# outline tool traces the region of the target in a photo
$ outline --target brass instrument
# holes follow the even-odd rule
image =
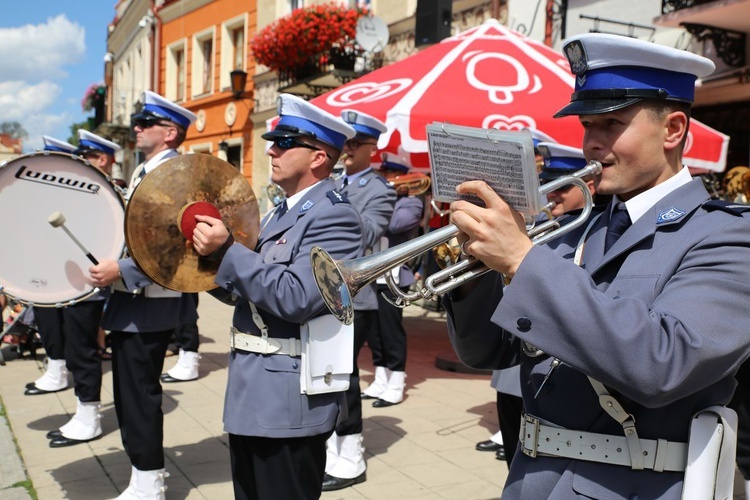
[[[723,178],[722,185],[724,193],[724,199],[731,202],[747,203],[750,198],[750,169],[746,166],[735,166],[728,171]]]
[[[400,175],[389,179],[390,184],[398,191],[401,188],[405,186],[408,190],[408,196],[419,196],[425,193],[429,190],[431,183],[431,179],[427,175],[420,173],[410,173],[408,174]]]
[[[441,295],[491,270],[475,258],[471,256],[430,276],[425,280],[423,288],[412,292],[404,292],[399,289],[388,271],[437,246],[458,236],[461,231],[452,223],[434,231],[381,252],[346,261],[335,261],[323,248],[315,247],[311,250],[311,262],[316,283],[327,306],[333,315],[343,323],[351,324],[354,318],[353,299],[362,288],[383,275],[399,306],[403,307],[418,299],[430,299]],[[592,160],[589,165],[571,175],[562,177],[541,186],[540,192],[542,196],[561,187],[572,185],[580,189],[586,203],[580,214],[571,222],[562,227],[557,220],[544,221],[528,230],[528,234],[535,245],[541,245],[580,226],[588,219],[593,207],[593,197],[582,177],[599,174],[602,168],[601,163]]]
[[[447,241],[438,245],[432,249],[433,257],[438,266],[442,269],[450,267],[458,262],[461,251],[457,238],[454,237]]]

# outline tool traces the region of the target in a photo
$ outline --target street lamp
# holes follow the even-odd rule
[[[241,99],[244,93],[247,77],[247,72],[237,69],[230,72],[231,88],[234,98],[238,100]]]

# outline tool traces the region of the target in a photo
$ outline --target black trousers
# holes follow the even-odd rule
[[[373,364],[376,366],[385,367],[393,371],[405,371],[407,348],[406,332],[402,323],[403,309],[394,306],[382,296],[382,292],[389,293],[387,285],[378,285],[378,327],[371,329],[367,341],[372,353]],[[408,287],[403,287],[401,291],[408,291]]]
[[[48,357],[55,359],[65,359],[67,368],[73,374],[75,394],[81,402],[97,402],[101,400],[102,369],[101,360],[97,354],[97,336],[105,300],[89,300],[61,308],[34,307],[35,321]]]
[[[111,331],[113,381],[115,408],[124,448],[133,466],[142,471],[157,470],[164,467],[163,436],[162,389],[160,379],[167,347],[174,330],[170,329],[161,332],[136,333]]]
[[[362,418],[362,408],[358,361],[359,353],[371,331],[377,329],[378,311],[355,311],[354,326],[354,356],[353,371],[350,377],[350,382],[349,389],[345,392],[348,410],[348,417],[337,425],[335,430],[337,435],[343,436],[361,433],[363,425]]]
[[[520,421],[523,410],[523,400],[519,397],[498,392],[496,403],[500,429],[503,440],[506,453],[506,462],[509,468],[519,443]]]
[[[185,351],[197,352],[199,348],[199,332],[197,322],[191,322],[193,323],[181,324],[175,330],[174,335],[177,346]],[[191,298],[194,300],[196,308],[197,308],[199,300],[198,293],[190,293]]]
[[[245,436],[229,434],[230,458],[235,500],[300,500],[319,499],[321,492],[326,458],[325,443],[332,433],[328,433],[320,435],[300,438],[270,438]]]

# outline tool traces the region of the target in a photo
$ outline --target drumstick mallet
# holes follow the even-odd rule
[[[88,259],[95,265],[100,264],[97,260],[83,245],[71,232],[65,225],[65,216],[60,212],[53,212],[48,218],[49,223],[53,228],[61,227],[67,234],[85,254]]]

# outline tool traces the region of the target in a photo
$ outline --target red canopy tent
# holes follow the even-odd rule
[[[372,72],[312,100],[314,104],[338,116],[343,109],[355,109],[377,117],[385,122],[389,130],[380,137],[379,146],[381,150],[408,156],[416,169],[429,169],[428,149],[425,126],[435,121],[478,127],[511,130],[534,128],[547,134],[560,143],[576,147],[581,147],[583,131],[576,117],[551,118],[568,101],[574,85],[574,76],[570,73],[567,59],[560,53],[543,44],[504,27],[497,20],[489,19],[481,25],[449,38],[410,57]],[[684,161],[688,166],[720,172],[724,171],[729,137],[692,119]]]

